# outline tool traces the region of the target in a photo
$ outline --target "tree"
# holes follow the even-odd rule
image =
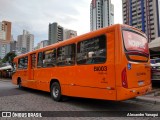
[[[9,54],[8,52],[2,60],[3,63],[7,63],[7,62],[11,64],[13,61],[14,57],[18,56],[13,52],[9,52]]]
[[[3,63],[2,64],[2,59],[0,57],[0,67],[1,67]]]

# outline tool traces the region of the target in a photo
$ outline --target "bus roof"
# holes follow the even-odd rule
[[[20,55],[14,58],[17,58],[25,56],[29,54],[31,54],[42,51],[48,50],[52,48],[54,48],[54,46],[58,47],[66,45],[68,42],[71,44],[76,42],[80,40],[87,39],[90,37],[93,37],[99,35],[101,32],[102,34],[106,32],[106,30],[112,29],[111,30],[116,28],[117,27],[130,28],[139,32],[140,32],[140,33],[145,35],[143,32],[138,29],[128,25],[124,24],[116,24],[103,28],[93,31],[92,31],[88,33],[83,34],[79,36],[74,37],[60,42],[50,45],[47,46],[33,51],[26,53],[22,55]]]

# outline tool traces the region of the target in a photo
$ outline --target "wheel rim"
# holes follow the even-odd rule
[[[54,87],[53,90],[53,94],[54,98],[57,98],[59,94],[59,89],[56,87]]]

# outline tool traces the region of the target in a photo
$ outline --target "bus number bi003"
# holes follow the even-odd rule
[[[94,71],[107,71],[107,66],[94,66]]]

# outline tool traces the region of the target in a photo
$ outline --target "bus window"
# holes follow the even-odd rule
[[[18,69],[27,69],[28,67],[28,57],[26,56],[27,57],[20,58],[18,61]]]
[[[56,65],[56,49],[52,50],[49,50],[44,52],[44,58],[43,63],[43,67],[52,67]]]
[[[23,69],[24,67],[24,58],[19,58],[18,63],[18,69]]]
[[[72,45],[66,45],[68,46],[61,47],[57,49],[57,65],[60,66],[65,66],[66,64],[66,66],[70,65],[74,65],[75,63],[75,44],[70,44]]]
[[[17,68],[17,65],[14,61],[12,65],[13,70],[12,71],[13,73],[16,72]]]
[[[36,54],[35,53],[31,55],[31,67],[32,69],[35,68],[36,64]]]
[[[28,67],[28,57],[24,57],[24,69],[27,69]]]
[[[52,63],[55,67],[56,65],[57,60],[56,62],[57,59],[57,52],[56,51],[58,50],[54,49],[53,48],[52,57]]]
[[[136,32],[133,31],[123,30],[124,46],[126,50],[126,54],[128,59],[131,61],[146,62],[147,62],[149,58],[149,54],[148,45],[147,38],[146,38],[140,34]],[[135,56],[139,56],[140,57],[135,57]]]
[[[37,67],[43,67],[43,54],[44,53],[40,52],[38,54],[38,62]]]
[[[104,63],[106,60],[106,37],[107,36],[103,35],[101,36],[87,40],[83,41],[78,43],[77,48],[77,64],[93,64]]]

